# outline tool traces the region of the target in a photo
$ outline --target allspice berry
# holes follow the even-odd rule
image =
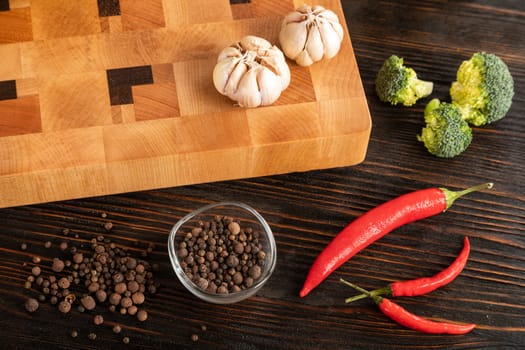
[[[63,289],[66,289],[70,287],[70,282],[68,278],[64,277],[61,277],[58,282],[58,286]]]
[[[147,320],[148,316],[148,315],[147,311],[143,310],[139,310],[137,313],[137,319],[142,322]]]
[[[131,298],[127,297],[125,297],[121,299],[121,303],[120,304],[122,308],[126,308],[130,307],[133,303]]]
[[[138,307],[135,305],[133,305],[127,308],[127,314],[131,315],[132,316],[136,315],[136,314],[138,311]]]
[[[255,280],[257,280],[261,275],[262,271],[260,266],[259,265],[255,265],[251,267],[250,268],[248,272],[250,277],[251,277]]]
[[[81,264],[83,262],[84,258],[82,253],[81,253],[78,252],[73,255],[73,262],[77,264]]]
[[[127,286],[125,282],[120,282],[122,283],[117,283],[114,288],[114,291],[119,294],[123,294],[127,289]]]
[[[89,296],[85,296],[80,299],[81,305],[87,310],[91,310],[95,308],[96,304],[95,300],[91,296],[87,295]]]
[[[39,306],[39,303],[37,299],[32,298],[28,298],[25,303],[25,307],[28,312],[32,313],[38,310]]]
[[[133,304],[139,305],[145,302],[145,297],[143,293],[141,292],[135,292],[131,297]]]
[[[55,272],[62,272],[62,269],[63,271],[65,265],[63,261],[57,258],[55,258],[53,259],[52,270]]]
[[[109,300],[110,304],[115,305],[121,304],[120,303],[122,298],[120,294],[116,293],[112,293],[109,297]]]
[[[127,290],[128,290],[132,293],[134,293],[138,291],[140,287],[139,283],[133,280],[134,281],[129,281],[127,285]]]
[[[231,222],[228,226],[229,231],[234,235],[236,235],[240,233],[240,227],[239,223],[235,222]]]
[[[107,293],[104,290],[100,289],[96,291],[96,297],[98,301],[102,303],[106,301],[107,297]]]
[[[32,269],[32,274],[35,276],[39,276],[41,273],[41,268],[38,266],[34,266]]]
[[[64,313],[68,313],[71,309],[71,304],[68,302],[64,300],[65,301],[61,301],[58,305],[58,308],[60,312]]]
[[[94,324],[96,325],[100,325],[104,323],[104,319],[102,315],[95,315],[93,321]]]

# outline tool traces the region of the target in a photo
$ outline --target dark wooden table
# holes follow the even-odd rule
[[[125,347],[122,336],[130,336],[128,348],[161,349],[188,348],[265,349],[353,348],[358,349],[514,349],[525,347],[525,117],[525,4],[521,1],[353,1],[342,1],[372,115],[373,129],[366,160],[358,166],[74,200],[0,210],[0,335],[3,349],[103,349]],[[277,269],[267,285],[255,296],[238,304],[223,306],[204,303],[187,292],[174,275],[167,254],[167,236],[173,224],[185,214],[205,204],[225,200],[243,201],[259,210],[268,221],[275,234],[278,248]],[[466,152],[453,159],[438,159],[428,154],[416,138],[423,125],[422,112],[427,99],[410,108],[394,107],[381,103],[374,93],[374,78],[384,59],[394,53],[405,58],[405,63],[416,69],[420,77],[435,83],[433,96],[445,100],[459,64],[477,50],[496,53],[507,63],[514,77],[516,93],[512,107],[505,119],[473,130],[474,140]],[[36,313],[30,314],[24,310],[24,301],[36,292],[23,288],[36,254],[46,263],[61,253],[58,247],[62,240],[81,248],[99,233],[132,250],[155,244],[147,259],[161,268],[155,275],[160,287],[157,294],[147,298],[148,321],[140,323],[133,318],[103,312],[108,321],[102,326],[93,326],[90,313],[61,314],[56,307],[44,302]],[[457,189],[489,181],[495,182],[493,190],[474,193],[460,200],[448,212],[399,228],[355,256],[303,300],[297,295],[312,261],[337,232],[357,216],[383,202],[410,191],[435,186]],[[337,281],[343,277],[371,290],[397,279],[408,279],[434,274],[448,265],[459,251],[465,234],[470,237],[472,248],[466,269],[453,283],[428,295],[398,300],[404,307],[426,318],[478,323],[477,329],[465,336],[427,335],[404,329],[383,316],[369,299],[346,305],[344,299],[356,293]],[[115,336],[107,324],[122,323],[124,333]],[[103,225],[111,220],[114,229],[106,233]],[[87,333],[95,331],[98,339],[89,341]],[[80,333],[76,339],[69,335],[74,328]],[[63,236],[62,229],[70,229],[70,235]],[[52,242],[52,248],[43,247],[46,241]],[[196,333],[198,341],[190,339]]]

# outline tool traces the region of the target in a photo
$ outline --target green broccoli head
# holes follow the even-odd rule
[[[390,103],[393,105],[400,103],[406,106],[411,106],[416,103],[418,99],[425,97],[431,94],[433,89],[433,83],[418,79],[415,71],[411,68],[403,66],[403,59],[393,54],[384,62],[376,77],[375,82],[376,92],[381,101]]]
[[[464,119],[475,126],[479,126],[491,123],[504,117],[510,108],[514,94],[514,84],[513,79],[506,64],[496,55],[483,52],[479,52],[474,54],[469,60],[462,62],[457,72],[457,81],[451,84],[450,93],[452,102],[460,108]]]
[[[461,112],[458,107],[453,104],[441,102],[437,99],[432,99],[425,108],[424,117],[426,125],[422,130],[421,135],[417,135],[417,139],[422,142],[430,153],[438,157],[445,158],[451,158],[460,154],[469,146],[472,140],[472,131],[468,124],[462,117]]]

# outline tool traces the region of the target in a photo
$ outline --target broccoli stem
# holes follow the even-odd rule
[[[431,82],[426,81],[422,80],[418,80],[414,86],[414,90],[418,98],[422,98],[427,96],[431,94],[433,90],[433,83]]]
[[[436,98],[435,98],[428,102],[425,108],[424,113],[426,115],[430,114],[433,110],[437,109],[440,105],[440,100]]]

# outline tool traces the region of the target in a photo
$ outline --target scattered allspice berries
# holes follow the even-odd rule
[[[154,272],[158,269],[157,265],[151,264],[145,259],[153,250],[153,244],[148,244],[137,256],[133,256],[130,252],[137,252],[137,247],[130,250],[120,247],[109,239],[100,234],[93,237],[87,245],[75,246],[70,242],[64,240],[56,246],[57,254],[50,259],[42,259],[36,255],[32,255],[32,264],[26,264],[31,270],[24,284],[25,288],[37,293],[35,298],[28,298],[25,302],[25,309],[29,312],[35,312],[39,307],[39,302],[46,302],[57,307],[60,313],[71,313],[73,309],[78,312],[94,311],[92,321],[94,325],[101,325],[105,323],[106,315],[102,312],[101,307],[106,309],[109,315],[114,313],[133,317],[142,322],[148,320],[148,312],[144,308],[148,296],[156,293],[159,286],[154,279]],[[109,221],[104,224],[104,230],[109,231],[114,229],[113,224]],[[116,323],[112,328],[115,334],[121,333],[122,327]],[[87,333],[90,340],[95,340],[97,336],[94,332]],[[78,330],[72,330],[69,334],[74,338],[78,336]],[[64,236],[69,236],[70,230],[65,228],[62,232]],[[127,345],[131,339],[127,336],[121,339]],[[28,249],[27,244],[23,243],[20,248],[24,251]],[[44,263],[49,264],[46,269],[42,267]],[[79,234],[74,234],[75,239],[79,238]]]

